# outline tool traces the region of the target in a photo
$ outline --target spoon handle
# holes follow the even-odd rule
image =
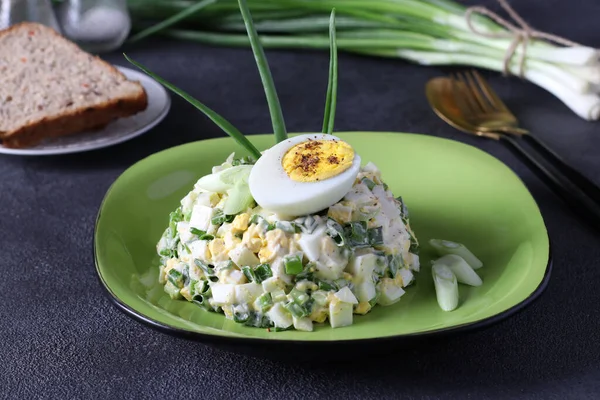
[[[591,198],[600,205],[600,188],[589,179],[571,166],[567,162],[545,143],[534,135],[528,134],[530,135],[523,135],[522,138],[544,156],[549,163],[567,177]]]
[[[554,192],[558,195],[569,205],[571,210],[576,213],[596,229],[600,230],[600,204],[582,190],[576,185],[566,176],[552,171],[543,164],[529,151],[522,146],[515,138],[505,135],[501,135],[501,141],[505,144],[532,167],[534,172],[549,185]]]

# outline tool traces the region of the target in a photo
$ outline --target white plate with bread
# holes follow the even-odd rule
[[[34,23],[21,23],[0,32],[0,153],[20,155],[52,155],[81,152],[112,146],[143,134],[158,124],[168,114],[171,103],[170,96],[164,87],[146,75],[128,68],[113,66],[85,52],[50,28]]]

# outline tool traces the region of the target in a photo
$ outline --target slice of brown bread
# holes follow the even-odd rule
[[[19,148],[32,146],[47,138],[79,133],[85,131],[102,128],[115,119],[133,115],[147,108],[147,95],[141,83],[130,81],[119,71],[111,65],[81,50],[78,46],[44,25],[26,22],[11,27],[0,32],[0,140],[5,147]]]

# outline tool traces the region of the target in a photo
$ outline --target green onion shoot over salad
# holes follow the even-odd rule
[[[335,114],[337,99],[338,72],[337,67],[337,47],[335,27],[335,9],[333,9],[330,18],[330,25],[329,29],[330,41],[330,58],[329,79],[327,91],[323,125],[322,133],[332,134],[334,126]]]
[[[312,331],[316,324],[328,323],[334,329],[354,324],[354,315],[367,315],[376,305],[389,306],[397,303],[413,283],[420,268],[419,243],[410,225],[408,209],[403,199],[394,195],[382,179],[380,170],[370,161],[363,166],[361,158],[348,143],[333,135],[337,88],[336,18],[334,9],[329,17],[331,60],[322,133],[307,134],[288,137],[269,67],[245,0],[239,0],[238,4],[252,47],[268,102],[276,144],[262,153],[238,130],[219,115],[187,93],[154,74],[136,61],[128,60],[200,110],[243,147],[247,155],[230,154],[221,164],[213,166],[211,173],[200,178],[165,221],[166,227],[156,246],[160,261],[158,279],[171,299],[188,301],[209,312],[221,313],[236,323],[275,331],[296,330]],[[446,278],[453,282],[477,283],[474,274],[457,259],[448,266],[436,263],[435,269],[444,269]],[[457,301],[456,290],[443,281],[441,298],[446,309],[454,308]]]

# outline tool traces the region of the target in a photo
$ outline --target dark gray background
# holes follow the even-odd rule
[[[449,70],[421,67],[398,61],[341,55],[337,130],[390,130],[415,132],[453,139],[478,146],[508,164],[530,188],[545,218],[553,246],[555,267],[548,289],[538,301],[514,317],[488,329],[412,349],[395,356],[396,361],[329,366],[265,361],[232,354],[160,333],[128,318],[110,303],[96,278],[92,254],[92,234],[97,211],[108,186],[128,167],[147,155],[178,144],[223,135],[216,127],[184,101],[174,98],[172,111],[162,124],[142,137],[108,149],[77,155],[41,158],[0,157],[0,358],[0,398],[93,398],[399,398],[536,398],[540,399],[597,398],[600,391],[600,261],[599,236],[583,227],[551,192],[510,152],[499,143],[471,138],[443,124],[429,109],[422,90],[426,80]],[[206,102],[246,133],[269,132],[270,126],[264,95],[251,53],[247,50],[226,49],[162,41],[126,49],[129,54]],[[581,121],[556,98],[529,83],[487,74],[525,126],[556,147],[573,164],[600,184],[600,124]],[[326,53],[294,51],[270,51],[268,55],[290,131],[308,131],[320,128],[328,58]],[[600,4],[597,0],[577,1],[512,1],[533,26],[600,48]],[[120,53],[105,57],[116,64],[126,65]]]

